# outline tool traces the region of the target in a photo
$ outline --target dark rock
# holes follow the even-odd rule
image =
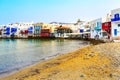
[[[112,74],[109,75],[112,79],[113,75]]]

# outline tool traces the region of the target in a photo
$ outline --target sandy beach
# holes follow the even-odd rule
[[[66,54],[61,55],[57,57],[41,63],[41,62],[32,66],[26,68],[22,70],[21,70],[14,74],[4,78],[1,78],[0,80],[120,80],[120,47],[120,43],[103,43],[105,44],[93,45],[71,52]]]

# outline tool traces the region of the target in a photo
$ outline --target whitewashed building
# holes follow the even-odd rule
[[[13,24],[10,24],[2,26],[2,37],[9,37],[17,35],[17,26],[14,26]]]
[[[97,18],[99,19],[96,19],[92,21],[89,22],[90,28],[90,30],[91,38],[95,38],[100,39],[102,38],[102,32],[101,34],[102,30],[102,18]]]
[[[118,9],[112,10],[111,13],[112,19],[111,20],[112,28],[111,31],[112,29],[111,33],[112,31],[111,35],[112,37],[116,37],[120,36],[120,8]]]
[[[34,25],[33,27],[32,23],[15,23],[13,24],[9,24],[2,26],[2,36],[3,38],[8,37],[8,38],[11,37],[25,37],[30,36],[34,34]],[[25,33],[26,33],[26,34],[25,35]]]

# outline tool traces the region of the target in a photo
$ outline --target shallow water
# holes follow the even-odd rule
[[[69,52],[85,46],[90,44],[89,43],[89,42],[82,41],[76,40],[67,40],[61,39],[49,40],[29,39],[30,40],[24,39],[26,40],[22,39],[20,40],[16,39],[18,40],[5,39],[1,39],[0,42],[0,75],[4,74],[5,73],[15,71],[13,70],[18,70],[29,65],[31,65],[38,62],[39,61],[40,61],[51,58],[54,56],[61,54],[67,53]]]

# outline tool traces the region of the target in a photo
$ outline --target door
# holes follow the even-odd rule
[[[117,36],[117,29],[114,29],[114,35]]]

